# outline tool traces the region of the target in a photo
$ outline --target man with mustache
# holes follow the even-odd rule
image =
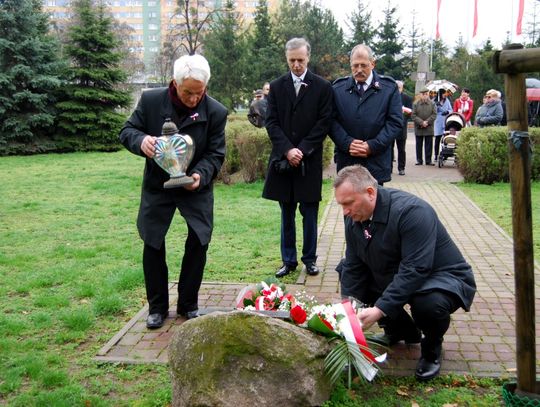
[[[351,76],[338,79],[333,84],[335,110],[330,135],[336,146],[336,162],[338,171],[345,166],[356,164],[360,164],[366,167],[375,178],[380,185],[391,180],[392,162],[392,148],[394,140],[401,135],[403,123],[401,97],[395,80],[389,77],[380,75],[374,70],[375,64],[375,57],[370,47],[361,43],[353,48],[350,55]]]

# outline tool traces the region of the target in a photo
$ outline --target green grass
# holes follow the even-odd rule
[[[97,352],[146,302],[141,264],[142,246],[135,227],[144,160],[124,151],[114,153],[93,153],[0,158],[0,279],[0,404],[16,406],[165,406],[172,400],[167,366],[98,364],[93,359]],[[272,275],[280,265],[279,242],[279,204],[261,198],[262,182],[252,184],[216,185],[215,227],[204,278],[208,281],[255,283]],[[477,381],[476,387],[470,385],[471,379],[441,377],[428,386],[418,384],[409,378],[384,377],[369,385],[356,383],[352,393],[338,387],[327,406],[385,406],[410,405],[413,399],[422,406],[449,403],[479,406],[500,404],[499,383],[495,381]],[[170,281],[177,280],[186,232],[184,221],[177,215],[167,238]],[[504,186],[493,187],[460,185],[475,198],[494,190],[494,195],[485,197],[486,202],[497,202],[501,220],[505,219]],[[332,193],[330,182],[324,182],[322,212]],[[285,283],[295,282],[299,271],[284,278]],[[538,203],[538,184],[534,197]]]
[[[362,407],[366,406],[373,407],[405,406],[438,407],[444,406],[453,407],[492,407],[501,405],[501,383],[494,379],[480,379],[468,376],[446,375],[435,379],[427,383],[418,383],[413,377],[403,377],[399,378],[379,376],[373,383],[354,383],[351,390],[342,385],[338,385],[335,389],[330,400],[323,405],[323,407]]]
[[[472,200],[512,238],[512,217],[511,194],[511,186],[507,183],[498,183],[491,185],[485,185],[461,183],[457,186]],[[531,185],[531,199],[533,238],[533,248],[536,260],[540,258],[540,182],[533,182]]]

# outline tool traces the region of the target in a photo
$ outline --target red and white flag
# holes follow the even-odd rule
[[[521,35],[522,33],[522,22],[524,10],[524,0],[519,0],[519,5],[517,22],[516,29],[516,35]]]
[[[437,11],[436,28],[436,32],[435,36],[437,40],[440,38],[439,23],[439,15],[441,3],[442,0],[437,0]]]
[[[478,18],[477,1],[479,0],[474,0],[474,13],[473,28],[473,32],[472,36],[473,38],[475,37],[477,33],[478,23]]]

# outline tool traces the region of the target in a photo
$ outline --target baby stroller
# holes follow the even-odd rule
[[[448,115],[445,120],[445,132],[441,141],[441,150],[438,156],[438,167],[441,168],[447,159],[453,157],[454,163],[456,163],[455,152],[456,149],[458,136],[460,131],[465,125],[465,120],[463,115],[454,111]]]

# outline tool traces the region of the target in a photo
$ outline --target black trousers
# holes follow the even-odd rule
[[[303,202],[298,203],[294,202],[290,203],[283,202],[279,202],[281,210],[281,243],[280,247],[283,264],[295,267],[298,265],[296,242],[296,226],[295,219],[297,205],[303,218],[303,238],[302,255],[301,259],[304,264],[315,263],[317,258],[316,252],[317,244],[317,232],[318,222],[317,222],[319,202],[313,202],[309,203]]]
[[[188,235],[185,244],[185,249],[181,267],[178,285],[178,298],[177,311],[184,313],[198,309],[198,294],[202,281],[208,247],[208,245],[202,245],[193,229],[188,226]],[[165,241],[159,250],[148,245],[144,244],[143,255],[143,266],[147,298],[149,305],[149,313],[159,313],[164,314],[168,311],[169,305],[168,282],[168,267],[166,261]]]
[[[405,170],[406,158],[406,137],[403,139],[396,139],[395,138],[394,143],[397,148],[397,165],[398,171],[401,170]],[[392,159],[394,159],[394,149],[392,149]]]
[[[435,290],[430,292],[417,294],[413,295],[409,302],[411,308],[412,318],[403,308],[395,318],[385,317],[379,321],[379,325],[384,328],[385,334],[398,335],[413,332],[417,329],[421,330],[424,336],[421,342],[421,353],[424,358],[430,361],[434,361],[440,357],[442,349],[443,338],[449,327],[451,318],[451,314],[461,307],[461,301],[459,297],[452,293],[440,290]],[[375,302],[374,294],[370,293],[369,298],[360,299],[363,303],[372,304]]]
[[[435,161],[437,161],[440,151],[440,147],[442,136],[443,135],[437,135],[435,136],[434,149],[434,153]]]
[[[417,163],[423,163],[422,156],[422,148],[424,143],[425,163],[428,164],[432,162],[433,140],[433,136],[416,136],[416,159]]]

